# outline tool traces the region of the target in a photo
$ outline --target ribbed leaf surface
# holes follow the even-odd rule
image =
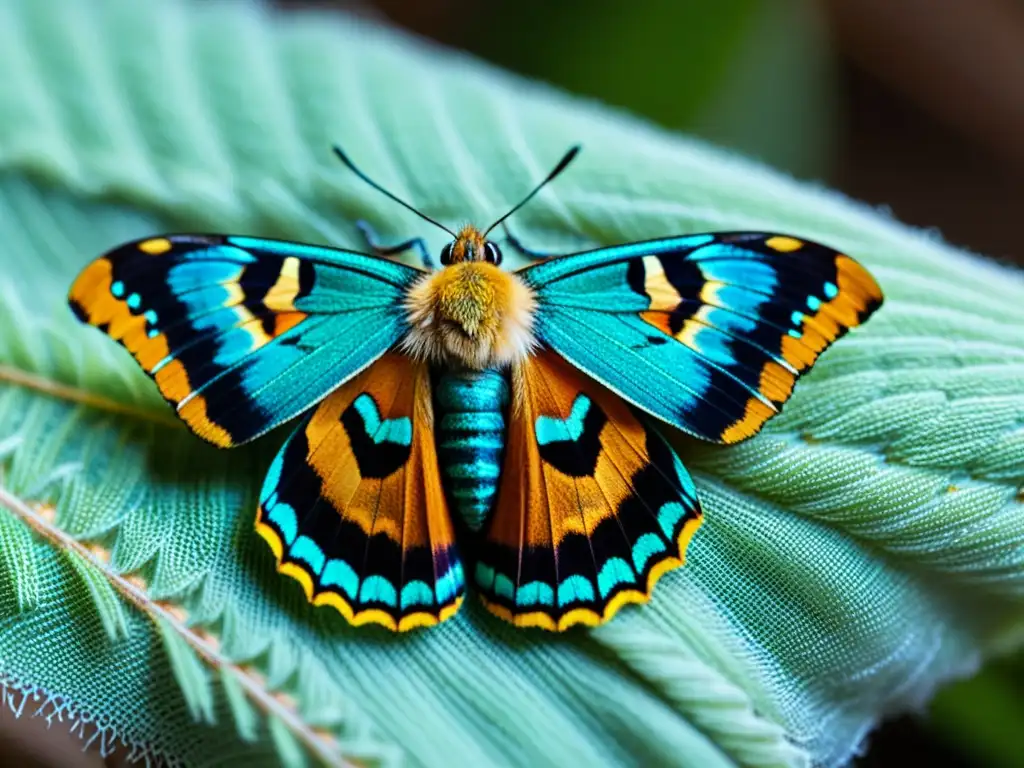
[[[772,766],[843,763],[880,715],[913,707],[945,679],[970,671],[985,654],[1021,635],[1024,598],[1024,279],[840,198],[600,108],[352,20],[303,12],[284,17],[237,4],[183,5],[177,2],[13,0],[0,10],[0,171],[0,679],[11,693],[40,692],[39,703],[98,725],[102,740],[194,765],[295,763],[307,758],[414,764],[644,764]],[[297,585],[274,574],[271,554],[252,532],[255,495],[282,433],[233,452],[217,452],[183,430],[123,349],[74,321],[63,301],[69,282],[87,260],[123,240],[167,229],[209,230],[357,244],[353,221],[362,216],[396,239],[423,231],[425,225],[360,184],[331,160],[330,143],[338,142],[381,182],[447,222],[493,219],[575,141],[586,147],[580,161],[513,223],[529,242],[571,246],[718,229],[773,229],[827,242],[863,260],[888,296],[879,314],[824,355],[781,415],[759,438],[729,449],[678,440],[708,512],[685,568],[665,577],[649,606],[629,609],[605,628],[559,636],[509,628],[471,603],[445,626],[401,636],[350,626],[329,609],[308,608]]]

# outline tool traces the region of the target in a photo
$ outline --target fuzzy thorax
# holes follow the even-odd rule
[[[519,361],[529,354],[534,344],[531,330],[535,303],[531,290],[516,276],[488,263],[473,261],[453,264],[420,279],[408,293],[405,304],[411,330],[402,345],[409,354],[428,361],[479,369],[504,366]]]

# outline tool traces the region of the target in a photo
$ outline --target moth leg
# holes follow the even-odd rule
[[[562,254],[535,250],[526,246],[514,235],[510,231],[507,224],[503,222],[502,225],[506,238],[506,242],[513,247],[513,249],[530,259],[539,261],[548,259]]]
[[[416,237],[392,246],[385,246],[380,243],[379,235],[371,225],[364,220],[357,220],[356,226],[374,253],[379,256],[388,257],[413,249],[418,252],[421,262],[426,269],[434,269],[435,266],[427,248],[426,244],[422,237]]]

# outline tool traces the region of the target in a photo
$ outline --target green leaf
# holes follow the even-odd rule
[[[7,509],[0,509],[0,592],[14,596],[13,609],[17,612],[32,611],[39,605],[39,576],[35,560],[32,556],[32,542],[28,530]]]
[[[270,726],[270,733],[275,745],[282,764],[287,768],[302,768],[307,764],[301,747],[295,740],[291,733],[281,721],[277,720],[272,722]]]
[[[128,622],[123,604],[109,580],[95,567],[74,550],[66,550],[67,558],[73,569],[84,585],[92,603],[97,611],[103,628],[109,640],[114,643],[128,634]]]
[[[195,653],[178,631],[165,619],[157,619],[157,626],[177,682],[185,699],[189,712],[194,720],[209,723],[214,722],[213,705],[213,694],[206,669]]]
[[[221,674],[220,681],[233,716],[239,737],[248,742],[257,740],[257,730],[259,722],[257,713],[254,709],[236,675],[231,671],[224,669]]]
[[[284,15],[236,3],[18,0],[0,7],[0,67],[13,74],[0,83],[0,502],[0,678],[10,690],[40,696],[44,716],[63,706],[74,720],[101,724],[103,738],[141,754],[193,764],[275,765],[291,761],[385,763],[659,764],[773,766],[843,763],[882,715],[915,707],[947,679],[971,672],[981,658],[1022,636],[1024,592],[1024,279],[833,195],[607,110],[345,17],[309,12]],[[487,615],[473,600],[450,623],[405,635],[348,626],[336,612],[308,607],[298,585],[275,574],[272,555],[252,531],[255,495],[283,432],[230,452],[212,450],[182,428],[125,352],[69,315],[63,297],[78,268],[119,241],[169,229],[210,230],[358,244],[352,221],[363,216],[395,239],[423,232],[435,249],[443,238],[332,163],[329,146],[336,141],[383,183],[446,222],[491,220],[576,141],[586,146],[578,163],[513,221],[515,231],[532,244],[570,247],[705,230],[761,227],[821,240],[854,254],[878,276],[888,301],[873,319],[827,352],[765,434],[732,449],[678,441],[708,511],[685,568],[664,577],[650,605],[627,609],[607,627],[560,636],[514,629]]]

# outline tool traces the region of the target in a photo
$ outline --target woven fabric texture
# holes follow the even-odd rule
[[[975,258],[834,194],[610,111],[347,17],[306,12],[280,13],[236,3],[12,0],[0,10],[0,206],[0,681],[8,706],[88,723],[84,735],[186,765],[300,763],[310,756],[367,763],[746,766],[841,766],[882,716],[918,707],[942,683],[1024,638],[1024,279],[1018,272]],[[491,220],[575,142],[586,148],[578,163],[515,219],[516,233],[531,242],[572,247],[707,230],[768,229],[820,240],[856,256],[877,276],[887,299],[875,317],[825,354],[782,413],[759,437],[729,449],[676,440],[704,500],[708,520],[693,541],[687,566],[663,578],[650,605],[626,609],[609,626],[560,636],[510,628],[472,603],[439,628],[397,636],[371,628],[353,629],[329,609],[308,608],[297,585],[274,574],[271,554],[252,532],[254,497],[283,432],[229,453],[208,448],[182,428],[125,352],[69,315],[63,297],[78,268],[119,241],[170,229],[255,234],[357,246],[354,220],[365,217],[390,239],[422,232],[435,250],[444,239],[354,179],[330,157],[334,141],[389,188],[449,223]]]

